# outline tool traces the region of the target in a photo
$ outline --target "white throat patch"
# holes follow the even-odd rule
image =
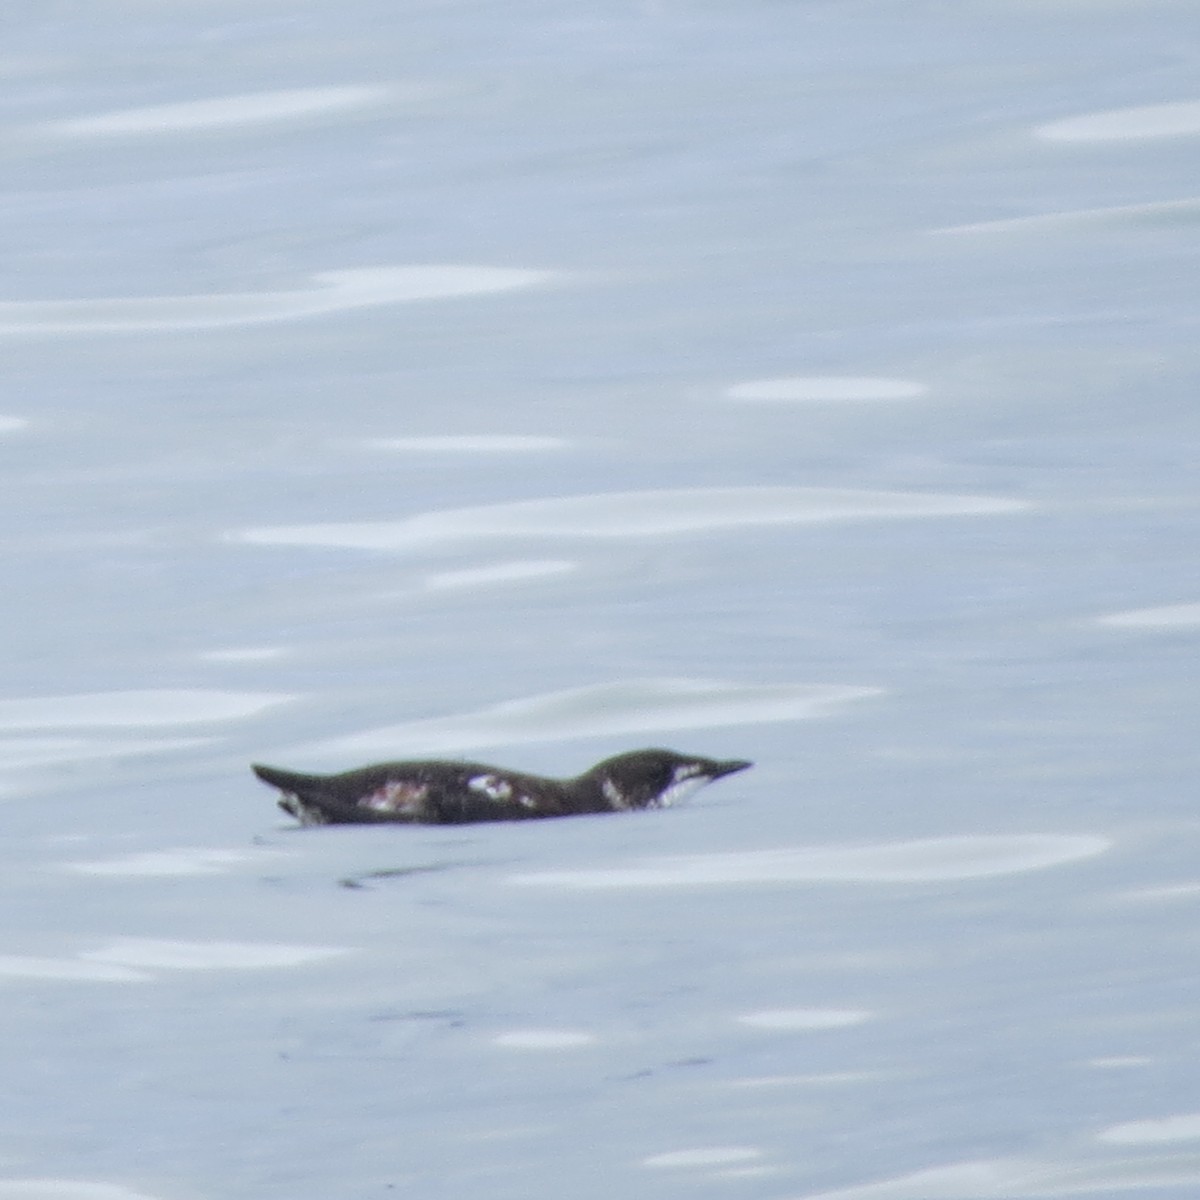
[[[684,800],[709,782],[708,777],[697,773],[695,768],[684,767],[677,770],[675,779],[662,793],[652,806],[665,808]]]

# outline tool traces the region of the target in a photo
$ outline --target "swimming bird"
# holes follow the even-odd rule
[[[454,824],[489,821],[533,819],[637,809],[668,807],[705,784],[754,765],[744,760],[719,761],[660,749],[642,749],[606,759],[575,778],[551,779],[476,763],[448,761],[411,761],[377,764],[333,775],[304,774],[256,764],[251,768],[259,779],[281,790],[280,807],[305,825],[376,823]]]

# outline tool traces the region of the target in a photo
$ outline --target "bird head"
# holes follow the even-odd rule
[[[744,760],[720,761],[698,756],[680,754],[670,750],[654,748],[625,753],[606,760],[591,769],[584,778],[593,777],[612,808],[619,809],[670,807],[709,782],[748,768],[754,764]]]

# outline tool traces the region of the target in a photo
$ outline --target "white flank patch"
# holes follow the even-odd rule
[[[911,381],[887,378],[840,376],[797,376],[749,381],[729,388],[725,394],[731,399],[743,401],[784,402],[886,401],[912,399],[925,395],[929,391],[925,385]]]
[[[467,788],[485,796],[490,800],[498,802],[508,800],[512,794],[512,787],[508,782],[493,774],[473,776],[467,783]]]
[[[266,545],[342,547],[349,549],[410,551],[457,540],[506,537],[599,538],[649,537],[760,526],[804,525],[843,521],[904,519],[1011,514],[1032,509],[1026,501],[990,496],[794,487],[731,487],[592,494],[429,512],[398,521],[361,523],[332,523],[254,528],[229,533],[226,540]]]
[[[651,1156],[642,1160],[642,1166],[654,1168],[681,1168],[713,1166],[752,1161],[761,1157],[762,1151],[756,1148],[739,1146],[727,1146],[723,1147],[706,1147],[668,1152]]]
[[[53,122],[42,127],[46,132],[62,137],[90,137],[189,132],[293,120],[382,104],[396,97],[398,92],[389,86],[350,85],[250,93],[121,110]]]
[[[1200,101],[1182,101],[1104,111],[1051,122],[1035,128],[1036,135],[1046,141],[1089,142],[1157,139],[1200,134]]]
[[[347,953],[345,949],[269,943],[193,942],[161,939],[121,938],[98,950],[79,956],[89,962],[118,964],[139,967],[173,969],[250,969],[298,966],[325,960]]]
[[[694,855],[642,860],[628,865],[510,875],[508,882],[523,886],[563,887],[573,889],[612,889],[833,882],[860,883],[904,883],[941,882],[990,877],[1063,865],[1100,854],[1111,847],[1111,840],[1093,835],[1014,835],[953,837],[867,846],[774,848],[769,850]]]

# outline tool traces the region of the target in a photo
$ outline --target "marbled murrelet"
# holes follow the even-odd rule
[[[412,761],[378,764],[334,775],[303,774],[260,765],[251,766],[257,776],[283,793],[278,805],[305,825],[360,823],[416,823],[443,824],[532,819],[669,806],[705,784],[753,765],[745,760],[718,761],[656,748],[622,754],[605,760],[573,779],[551,779],[476,763],[445,761]]]

